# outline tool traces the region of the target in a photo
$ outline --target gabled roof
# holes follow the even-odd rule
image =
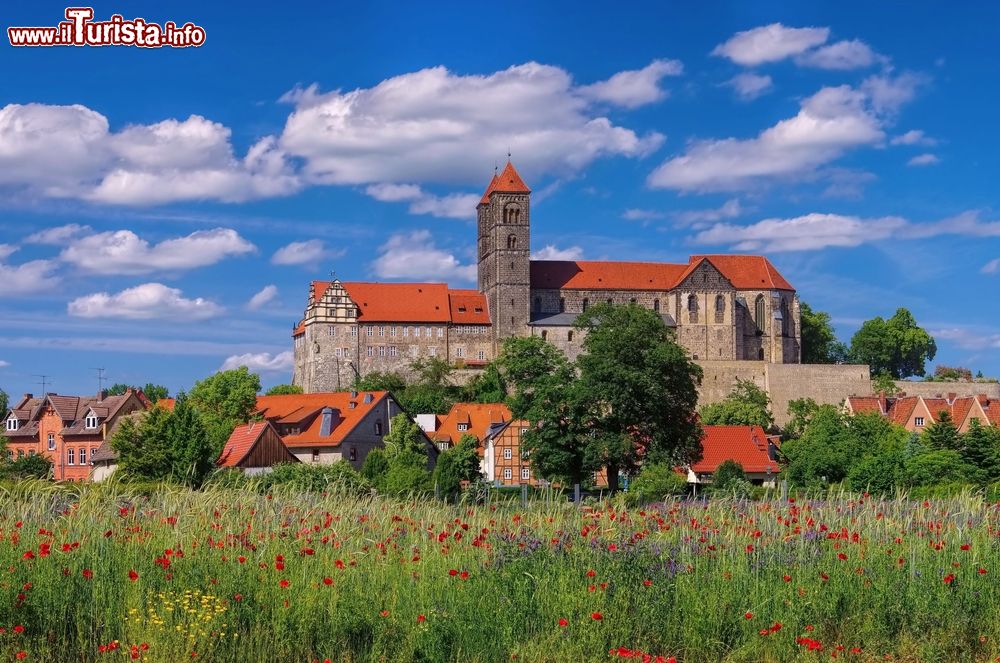
[[[63,435],[91,435],[100,434],[100,428],[86,428],[86,417],[91,412],[97,415],[100,424],[114,418],[131,397],[136,396],[141,404],[147,402],[139,395],[142,393],[129,390],[122,394],[101,397],[101,395],[86,397],[49,394],[38,398],[25,396],[10,412],[22,423],[17,431],[4,431],[4,435],[13,438],[22,438],[37,435],[38,431],[37,422],[45,409],[46,404],[50,405],[64,425],[60,432]]]
[[[459,290],[451,289],[449,295],[451,322],[455,324],[490,324],[490,320],[486,297],[481,293],[475,290]]]
[[[894,423],[903,426],[908,422],[919,400],[919,397],[899,397],[894,400],[889,410],[889,418]]]
[[[669,290],[675,286],[680,276],[686,270],[686,265],[665,263],[593,261],[563,261],[531,260],[530,265],[531,287],[535,289],[583,289],[606,290]]]
[[[238,467],[265,436],[268,431],[272,432],[276,444],[280,444],[284,450],[287,461],[292,462],[296,460],[294,456],[281,441],[280,437],[270,422],[251,422],[236,427],[225,444],[222,452],[215,465],[222,467]]]
[[[702,460],[692,465],[691,469],[696,473],[714,473],[718,466],[727,460],[732,460],[740,464],[745,472],[766,473],[768,469],[775,474],[780,472],[779,462],[771,459],[768,453],[768,436],[760,426],[723,426],[703,425],[704,434],[702,439],[703,455]]]
[[[447,414],[441,419],[436,431],[430,434],[431,439],[436,442],[448,442],[453,445],[458,443],[463,435],[472,435],[481,443],[485,438],[492,425],[511,421],[512,416],[508,407],[502,403],[456,403]],[[467,430],[459,430],[459,423],[466,426]]]
[[[691,262],[704,258],[716,267],[733,285],[737,289],[767,289],[794,290],[790,283],[786,280],[766,257],[750,255],[721,255],[690,256]]]
[[[262,417],[271,422],[283,422],[290,417],[294,422],[304,421],[303,413],[320,411],[298,434],[281,436],[287,447],[320,446],[338,446],[355,429],[368,413],[381,404],[389,393],[384,391],[373,392],[334,392],[261,396],[257,397],[257,408]],[[321,435],[323,418],[321,410],[328,407],[333,410],[332,428],[329,435]],[[388,427],[388,422],[384,422],[384,426]]]
[[[882,414],[886,414],[882,409],[880,401],[877,396],[848,396],[847,401],[851,410],[855,414],[871,412]]]
[[[504,169],[490,186],[492,190],[488,189],[490,193],[494,192],[509,193],[530,193],[531,191],[524,182],[512,163],[508,160]]]
[[[531,288],[544,289],[664,290],[669,290],[677,287],[704,262],[708,262],[738,290],[772,289],[795,290],[767,259],[761,256],[741,255],[707,255],[703,256],[691,256],[688,264],[638,262],[586,261],[546,261],[534,260],[530,262]]]

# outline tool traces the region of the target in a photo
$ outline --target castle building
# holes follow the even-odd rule
[[[533,260],[530,256],[531,191],[509,161],[502,172],[494,176],[477,207],[478,243],[478,290],[453,289],[442,283],[384,283],[313,281],[303,319],[294,327],[294,382],[308,392],[346,390],[357,377],[375,371],[391,371],[407,375],[412,361],[435,356],[459,366],[480,367],[494,359],[505,337],[539,335],[574,358],[582,348],[582,337],[572,322],[591,305],[636,303],[658,313],[695,360],[749,360],[770,363],[800,363],[799,303],[794,289],[766,257],[746,255],[695,255],[686,264],[634,262]]]

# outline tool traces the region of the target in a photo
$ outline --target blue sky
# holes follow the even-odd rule
[[[12,394],[38,390],[41,373],[58,393],[93,392],[99,366],[111,382],[163,383],[176,392],[228,363],[249,362],[269,385],[290,379],[291,328],[302,314],[310,280],[335,273],[348,280],[446,280],[457,286],[473,285],[474,203],[508,150],[534,193],[532,250],[541,256],[686,262],[692,252],[750,252],[768,255],[812,307],[831,313],[841,338],[848,341],[862,320],[907,306],[938,341],[938,361],[1000,375],[1000,230],[995,201],[1000,139],[994,127],[1000,65],[994,30],[1000,10],[995,6],[852,3],[656,3],[646,7],[579,2],[487,4],[315,3],[315,7],[244,2],[238,14],[218,3],[96,3],[96,20],[117,12],[156,23],[193,21],[207,30],[206,45],[190,49],[84,48],[18,49],[0,44],[0,299],[6,311],[0,326],[0,386]],[[41,1],[6,4],[3,27],[56,25],[66,6]]]

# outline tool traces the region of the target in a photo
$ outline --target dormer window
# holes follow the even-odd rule
[[[85,425],[87,429],[96,429],[98,426],[98,418],[96,414],[92,412],[89,412],[85,420]]]
[[[469,427],[467,423],[459,423],[457,426],[457,430],[461,432],[468,431]]]
[[[14,431],[18,430],[19,422],[17,418],[13,417],[8,418],[6,422],[6,430],[10,431]]]

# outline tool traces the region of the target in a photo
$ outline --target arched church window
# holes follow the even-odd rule
[[[517,239],[515,235],[511,234],[508,238],[507,244],[509,249],[515,249],[517,245]]]
[[[755,312],[754,317],[758,333],[764,333],[766,328],[765,323],[765,301],[763,295],[758,295],[755,301]]]
[[[514,224],[518,224],[520,221],[520,208],[516,206],[507,207],[504,211],[505,213],[505,223]]]
[[[654,299],[653,304],[653,309],[656,313],[660,311],[660,300],[658,299]]]
[[[783,298],[781,301],[782,329],[782,335],[786,337],[792,335],[792,328],[790,310],[788,300]]]
[[[721,323],[724,321],[724,317],[726,305],[724,296],[720,294],[716,296],[715,303],[715,323]]]
[[[589,302],[589,298],[583,298],[582,303],[582,311],[586,311],[588,307]]]
[[[542,331],[541,332],[541,336],[542,340],[547,340],[547,332],[548,331],[544,330]]]
[[[693,294],[688,296],[687,304],[689,316],[689,322],[694,323],[698,323],[698,304],[697,297]]]
[[[573,341],[573,335],[574,335],[573,331],[568,331],[567,338],[568,341],[571,342]]]

